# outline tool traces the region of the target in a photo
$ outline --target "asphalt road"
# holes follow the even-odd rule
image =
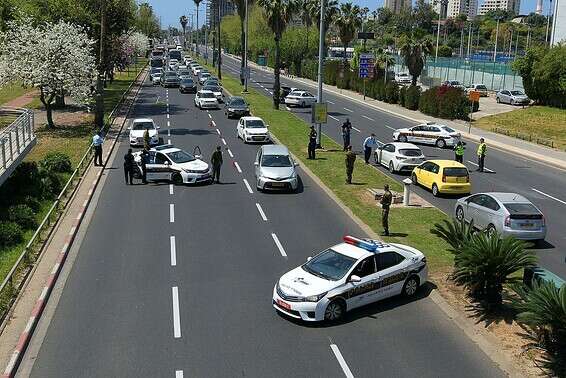
[[[467,139],[465,163],[470,170],[473,193],[498,191],[519,193],[529,199],[544,213],[548,230],[547,237],[544,244],[534,247],[539,258],[539,264],[566,279],[566,218],[563,214],[566,210],[566,171],[555,168],[489,147],[489,139],[486,165],[489,171],[483,173],[475,172],[477,143]],[[323,100],[328,102],[329,116],[329,123],[323,127],[323,132],[342,145],[340,127],[347,117],[355,128],[352,133],[352,147],[361,154],[363,141],[371,133],[375,133],[378,140],[386,143],[393,140],[393,130],[416,125],[405,119],[329,92],[323,92]],[[273,73],[257,69],[252,69],[249,84],[267,96],[272,96],[273,80]],[[454,214],[455,198],[435,198],[427,189],[416,188],[418,194],[448,214]],[[428,159],[454,159],[453,151],[420,144],[421,149]],[[224,72],[239,77],[240,61],[225,55],[223,61]],[[317,89],[303,85],[281,76],[281,84],[306,89],[316,96]],[[310,108],[300,109],[292,108],[294,112],[310,123]],[[398,181],[408,178],[408,174],[390,174],[384,166],[378,166],[381,171]]]
[[[198,145],[208,161],[214,146],[226,144],[221,185],[183,186],[156,184],[128,186],[124,184],[121,157],[128,147],[126,139],[121,145],[101,193],[100,199],[32,368],[32,377],[343,377],[413,377],[499,377],[504,375],[493,363],[427,296],[431,289],[427,286],[418,298],[410,301],[394,298],[352,312],[342,324],[331,326],[298,324],[277,314],[271,305],[272,287],[281,274],[305,261],[307,257],[339,241],[343,234],[363,235],[362,230],[306,175],[301,173],[302,189],[294,194],[263,194],[255,190],[252,166],[257,146],[245,145],[235,138],[236,120],[227,120],[221,111],[199,111],[192,105],[193,95],[180,95],[177,90],[145,86],[133,110],[136,117],[152,117],[161,127],[163,138],[190,152]],[[262,220],[256,204],[262,207],[267,220]],[[213,119],[222,136],[208,125]],[[165,102],[168,97],[170,119],[166,107],[155,102]],[[283,251],[276,246],[273,234],[280,241]],[[252,185],[251,194],[243,179]],[[173,254],[171,237],[175,237]],[[234,166],[236,160],[241,173]]]

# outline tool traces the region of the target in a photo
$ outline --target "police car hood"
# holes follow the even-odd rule
[[[297,267],[282,276],[279,281],[279,288],[286,294],[292,296],[300,296],[304,297],[308,296],[317,295],[328,291],[336,287],[339,281],[334,281],[328,280],[312,275],[300,267]]]
[[[144,134],[145,130],[130,130],[130,136],[132,137],[136,137],[136,138],[140,137],[140,138],[144,136]],[[152,137],[156,135],[157,135],[158,131],[154,129],[150,129],[149,131],[148,129],[149,136]]]
[[[192,161],[184,163],[179,164],[179,163],[175,164],[175,166],[183,169],[192,170],[203,171],[208,170],[209,165],[205,162],[199,159],[197,159]]]

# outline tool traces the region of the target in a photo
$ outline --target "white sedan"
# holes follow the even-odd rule
[[[393,134],[394,140],[400,142],[411,142],[435,145],[440,148],[444,148],[447,146],[455,146],[461,138],[461,134],[455,130],[445,125],[434,123],[436,122],[428,122],[409,128],[397,129]]]
[[[237,125],[237,137],[242,139],[244,143],[253,142],[270,142],[270,135],[268,131],[268,125],[266,125],[262,119],[258,117],[247,116],[245,117],[241,117]]]
[[[195,106],[201,109],[219,109],[220,107],[219,103],[217,98],[212,91],[200,90],[195,94],[194,102]]]
[[[137,168],[136,177],[142,177],[143,168],[142,159],[145,159],[146,173],[147,180],[156,181],[170,181],[176,184],[192,184],[211,181],[212,177],[209,166],[207,163],[200,159],[198,155],[194,156],[172,145],[165,145],[150,149],[145,156],[142,151],[133,153]]]
[[[391,173],[394,173],[400,171],[412,172],[413,169],[425,161],[425,157],[420,149],[416,146],[410,143],[392,142],[379,147],[376,151],[376,162],[388,168]]]
[[[410,297],[415,295],[419,287],[427,281],[427,268],[426,259],[422,252],[408,246],[397,244],[386,244],[373,240],[364,240],[345,235],[344,242],[324,250],[312,258],[308,258],[306,263],[283,275],[276,284],[273,290],[272,306],[278,311],[291,317],[305,321],[336,321],[343,317],[347,311],[399,294]]]
[[[150,146],[153,146],[159,144],[159,138],[158,131],[160,127],[156,125],[152,119],[148,118],[139,118],[133,120],[132,125],[128,127],[129,133],[129,141],[131,146],[144,146],[144,134],[147,129],[149,136],[149,142]]]
[[[285,104],[289,106],[296,106],[305,107],[310,106],[316,102],[316,98],[310,93],[306,91],[294,91],[290,93],[285,97]]]

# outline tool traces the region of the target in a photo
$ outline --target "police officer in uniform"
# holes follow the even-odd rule
[[[352,148],[350,145],[346,147],[345,163],[346,165],[346,174],[347,178],[346,180],[346,184],[351,184],[352,182],[352,176],[354,168],[356,157],[355,153],[352,152]]]
[[[221,146],[217,146],[216,150],[212,155],[211,159],[211,163],[213,171],[212,180],[213,184],[216,179],[216,183],[220,183],[220,169],[223,162],[222,152],[221,150]]]
[[[384,186],[384,193],[382,197],[380,202],[382,206],[382,225],[384,229],[383,236],[389,236],[389,231],[388,218],[389,214],[390,206],[392,202],[392,194],[387,183]]]
[[[465,147],[462,141],[458,141],[458,142],[454,148],[455,156],[455,160],[458,162],[463,164],[463,159],[464,155]]]
[[[133,185],[134,165],[135,163],[133,153],[132,155],[132,150],[133,149],[129,148],[127,154],[124,155],[124,172],[126,184],[128,184]]]
[[[487,147],[484,138],[480,138],[480,143],[478,146],[477,154],[478,158],[478,167],[477,171],[482,172],[484,171],[484,167],[486,152]]]
[[[308,159],[314,160],[315,158],[316,141],[317,137],[317,133],[314,127],[315,126],[311,126],[309,134],[308,153]]]
[[[341,127],[341,129],[343,140],[343,151],[348,151],[348,147],[350,146],[350,142],[351,132],[352,126],[349,120],[349,118],[346,118],[346,120]]]

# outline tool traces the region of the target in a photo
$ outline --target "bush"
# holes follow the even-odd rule
[[[424,92],[420,95],[418,108],[422,113],[436,117],[451,119],[457,119],[468,120],[468,115],[470,111],[470,102],[462,90],[456,88],[444,86],[433,87]]]
[[[402,106],[406,107],[405,105],[406,97],[407,87],[403,86],[401,86],[399,92],[399,104]]]
[[[31,196],[27,196],[23,198],[22,203],[25,205],[29,206],[33,211],[35,213],[39,212],[41,209],[41,202],[36,198]]]
[[[453,53],[453,49],[449,46],[445,45],[441,45],[438,49],[438,56],[441,57],[451,57]]]
[[[8,220],[12,222],[16,223],[24,229],[35,229],[38,224],[33,210],[28,206],[24,204],[12,206],[8,209]]]
[[[44,172],[42,175],[41,184],[42,189],[44,198],[52,198],[57,196],[62,191],[63,185],[59,176],[55,173]]]
[[[388,103],[396,104],[398,102],[399,98],[399,88],[397,83],[393,81],[389,81],[386,86],[385,89],[385,101]]]
[[[379,81],[376,85],[376,99],[380,101],[384,101],[385,99],[385,84],[381,81]]]
[[[19,243],[23,241],[23,232],[21,228],[18,224],[11,222],[0,222],[0,248],[10,247]]]
[[[39,163],[40,168],[50,172],[57,172],[59,173],[72,172],[72,167],[71,162],[69,156],[63,153],[57,152],[53,152],[47,154]]]
[[[411,86],[406,89],[406,93],[404,97],[404,101],[403,106],[408,109],[413,110],[417,110],[419,106],[419,101],[421,93],[420,87],[416,86]]]

